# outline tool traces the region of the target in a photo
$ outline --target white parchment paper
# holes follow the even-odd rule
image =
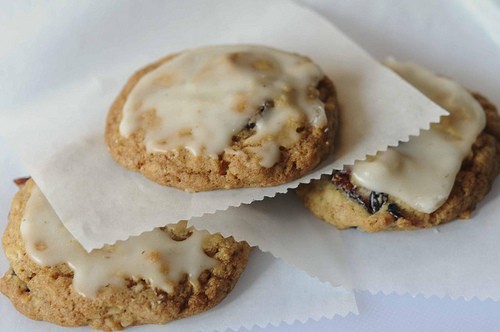
[[[62,10],[65,16],[46,23],[35,37],[46,42],[35,47],[25,42],[7,51],[5,65],[16,64],[28,53],[36,53],[36,57],[27,59],[27,68],[35,68],[31,74],[8,77],[12,81],[10,98],[19,92],[16,87],[27,81],[24,87],[35,91],[20,111],[1,117],[0,125],[4,135],[16,148],[23,162],[71,233],[89,250],[159,226],[272,196],[342,166],[406,139],[439,118],[443,111],[390,71],[371,58],[323,18],[311,11],[287,1],[218,1],[214,3],[191,0],[181,2],[91,2],[72,7],[56,2],[52,8],[39,10],[50,15]],[[107,109],[129,75],[135,70],[163,55],[194,46],[219,43],[260,43],[309,55],[335,81],[342,109],[338,149],[335,154],[309,175],[299,180],[280,186],[268,188],[224,190],[191,194],[154,184],[141,175],[123,169],[112,160],[103,141],[103,131]],[[15,102],[7,100],[5,107],[11,110]],[[52,82],[51,89],[47,89],[47,82]]]
[[[273,198],[267,198],[262,201],[233,208],[213,214],[191,219],[189,223],[197,228],[206,229],[212,232],[220,232],[227,236],[231,235],[240,240],[244,239],[251,244],[257,246],[262,250],[267,251],[304,270],[323,281],[327,281],[334,285],[341,285],[348,288],[352,287],[349,264],[346,260],[348,248],[344,248],[341,232],[332,227],[316,219],[309,211],[304,208],[302,203],[293,192],[288,194],[280,194]]]

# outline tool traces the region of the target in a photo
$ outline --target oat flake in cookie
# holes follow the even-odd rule
[[[300,186],[297,192],[303,198],[306,207],[321,219],[341,229],[355,227],[370,232],[389,230],[405,230],[431,227],[459,218],[468,218],[478,202],[487,194],[500,170],[500,118],[494,105],[477,93],[471,93],[452,80],[436,75],[422,67],[409,63],[400,63],[389,59],[386,64],[404,79],[448,111],[450,115],[442,117],[439,124],[432,124],[430,129],[400,145],[356,163],[353,167],[305,185]]]
[[[65,228],[33,181],[29,179],[14,198],[7,228],[3,237],[3,246],[11,267],[0,280],[0,291],[7,296],[21,313],[35,320],[43,320],[66,326],[78,326],[87,325],[95,329],[110,330],[119,330],[131,325],[159,324],[193,315],[205,311],[219,303],[233,288],[246,265],[250,248],[246,243],[188,228],[184,222],[148,232],[87,253]]]
[[[333,84],[309,58],[262,46],[242,45],[228,45],[195,49],[168,56],[136,72],[129,80],[111,107],[108,116],[105,136],[111,154],[120,165],[139,172],[157,183],[189,191],[270,186],[286,183],[306,174],[331,152],[337,123],[337,102]]]

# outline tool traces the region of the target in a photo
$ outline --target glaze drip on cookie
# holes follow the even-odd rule
[[[418,211],[430,213],[439,208],[447,199],[455,182],[455,178],[465,157],[470,153],[472,145],[485,126],[486,121],[483,109],[470,93],[456,82],[437,75],[421,67],[411,63],[399,63],[393,60],[388,60],[385,64],[435,102],[447,110],[450,114],[441,118],[440,123],[432,124],[430,129],[421,131],[420,135],[412,138],[407,142],[383,152],[379,152],[375,157],[370,157],[365,161],[356,162],[351,172],[351,181],[355,184],[376,192],[387,193],[399,199]]]
[[[25,214],[21,224],[21,233],[25,243],[27,253],[34,262],[43,266],[50,266],[63,263],[67,263],[74,272],[73,285],[76,291],[87,297],[94,297],[100,288],[107,285],[126,286],[126,279],[144,279],[153,287],[172,293],[174,285],[186,274],[195,288],[199,287],[198,278],[203,271],[214,267],[217,262],[214,258],[207,256],[203,250],[202,245],[205,239],[209,234],[203,231],[193,231],[190,237],[181,241],[174,240],[164,231],[157,229],[132,237],[125,241],[119,241],[114,245],[96,249],[88,253],[66,229],[38,187],[34,186],[26,206]]]
[[[233,137],[243,130],[253,130],[246,140],[251,145],[265,145],[254,152],[261,156],[261,166],[271,168],[278,160],[280,146],[289,147],[301,137],[295,130],[301,126],[325,127],[327,121],[323,104],[318,97],[317,84],[324,76],[320,68],[305,57],[261,46],[234,45],[202,48],[183,52],[142,77],[129,94],[125,103],[119,129],[122,136],[128,137],[139,130],[144,131],[144,143],[148,152],[164,152],[185,148],[195,155],[217,156],[229,149]]]

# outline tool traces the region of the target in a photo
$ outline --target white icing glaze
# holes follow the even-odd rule
[[[280,151],[279,146],[276,142],[268,141],[263,143],[261,149],[258,153],[262,156],[261,157],[260,165],[267,168],[271,167],[279,160],[280,156]]]
[[[144,143],[148,152],[164,152],[184,147],[196,155],[205,154],[215,157],[230,147],[233,137],[250,123],[255,123],[255,134],[248,139],[250,143],[273,140],[278,145],[288,146],[296,142],[299,136],[291,124],[305,122],[317,127],[325,126],[327,122],[323,104],[319,99],[314,97],[314,89],[319,81],[324,76],[320,68],[305,57],[261,46],[241,45],[208,47],[190,50],[181,53],[142,77],[130,93],[123,108],[123,116],[120,126],[120,135],[127,137],[139,129],[143,129],[145,133]],[[276,159],[266,154],[267,149],[262,149],[263,157],[262,165],[273,166],[269,161]],[[259,108],[271,99],[275,104],[260,114]],[[269,153],[274,156],[274,150],[269,149]]]
[[[209,233],[202,231],[194,231],[190,237],[183,241],[172,240],[164,231],[158,229],[131,237],[125,241],[119,241],[114,245],[92,250],[89,254],[66,229],[38,187],[34,186],[29,199],[26,205],[24,217],[21,224],[21,233],[24,240],[27,253],[32,260],[41,266],[50,266],[66,262],[74,272],[73,285],[76,291],[85,296],[94,297],[99,289],[107,285],[126,286],[126,277],[134,280],[145,279],[151,286],[171,293],[176,282],[186,273],[195,288],[199,286],[198,279],[200,273],[215,266],[216,260],[206,255],[202,248],[202,243]]]
[[[450,115],[442,117],[439,124],[432,124],[430,130],[421,131],[419,136],[411,138],[409,142],[403,143],[364,161],[356,162],[352,170],[351,177],[353,183],[360,185],[370,190],[387,193],[396,197],[420,212],[431,213],[440,207],[448,198],[463,160],[469,154],[473,143],[484,128],[486,122],[484,112],[479,104],[467,90],[454,81],[438,76],[430,71],[415,64],[409,63],[399,63],[392,59],[388,59],[385,64],[428,97],[448,111]]]

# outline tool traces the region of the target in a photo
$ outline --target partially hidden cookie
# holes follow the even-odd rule
[[[185,222],[151,231],[87,253],[64,227],[34,182],[30,179],[15,196],[9,218],[9,222],[3,238],[3,246],[11,267],[0,280],[0,291],[7,296],[21,313],[35,320],[42,320],[65,326],[78,326],[87,325],[95,329],[110,330],[119,330],[128,326],[146,324],[161,324],[205,311],[219,303],[233,288],[246,265],[250,248],[246,243],[186,227]]]
[[[110,108],[107,119],[105,138],[111,154],[118,163],[128,169],[139,172],[155,182],[187,191],[200,191],[246,187],[258,187],[278,185],[296,179],[309,172],[332,151],[337,123],[337,104],[335,88],[331,80],[307,57],[262,46],[250,45],[226,45],[194,49],[168,56],[137,71],[128,81]]]
[[[442,117],[439,124],[432,124],[430,130],[421,132],[420,136],[412,138],[407,142],[359,162],[343,171],[336,171],[330,176],[324,176],[319,180],[299,187],[297,192],[309,210],[319,218],[341,229],[354,227],[369,232],[388,230],[408,230],[432,227],[458,218],[467,219],[478,203],[488,192],[500,170],[500,118],[494,105],[477,93],[471,93],[451,80],[437,75],[419,66],[409,63],[400,63],[390,60],[386,64],[404,79],[450,112],[449,116]]]

